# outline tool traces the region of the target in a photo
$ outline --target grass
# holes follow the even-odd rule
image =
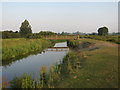
[[[67,40],[67,46],[70,47],[75,48],[79,46],[79,41],[77,40]]]
[[[51,40],[37,39],[31,39],[20,38],[16,39],[2,39],[2,61],[9,61],[14,59],[18,59],[19,56],[19,58],[22,57],[27,56],[32,53],[38,52],[38,51],[40,52],[44,50],[45,48],[53,46],[55,43],[60,42],[67,41],[65,40]]]
[[[54,67],[51,66],[47,74],[46,67],[47,66],[43,66],[40,71],[40,79],[37,81],[33,80],[30,75],[26,75],[22,77],[18,77],[13,80],[12,83],[13,87],[28,88],[118,88],[118,48],[117,44],[112,43],[108,42],[90,39],[83,39],[78,41],[77,40],[77,47],[81,47],[81,45],[85,45],[86,46],[81,49],[81,48],[76,49],[78,50],[70,51],[63,59],[63,60],[62,64],[58,65],[57,62]],[[74,43],[74,41],[71,42]],[[80,45],[78,45],[79,42]],[[97,46],[97,50],[96,48]]]
[[[109,35],[105,36],[93,35],[83,35],[85,36],[81,36],[81,37],[93,39],[99,40],[112,42],[115,43],[120,44],[120,35]]]
[[[59,81],[60,79],[60,71],[59,73],[60,69],[57,63],[56,63],[54,67],[51,66],[49,71],[47,74],[47,69],[46,68],[48,67],[44,66],[42,67],[39,74],[40,76],[41,77],[37,80],[34,80],[34,76],[33,78],[32,75],[25,74],[22,76],[14,78],[11,82],[10,80],[11,86],[13,88],[54,88],[55,87],[55,83]]]
[[[3,39],[2,42],[2,58],[3,62],[5,60],[15,59],[17,57],[23,56],[32,52],[39,51],[37,50],[41,51],[45,48],[51,46],[51,42],[49,41],[44,40],[40,39],[30,39],[21,38],[17,39]]]
[[[91,51],[85,51],[81,53],[86,53],[87,57],[83,63],[82,66],[83,66],[78,72],[73,74],[68,78],[64,78],[63,81],[60,82],[58,87],[71,88],[118,88],[118,47],[117,49],[116,44],[112,45],[111,44],[112,43],[107,43],[111,45],[107,46],[109,45],[107,45]],[[99,41],[95,40],[91,40],[91,42],[100,43]],[[87,42],[90,39],[86,39]],[[106,42],[101,41],[104,43],[102,44],[106,43]],[[78,55],[80,54],[78,50]]]
[[[40,77],[37,81],[33,79],[35,78],[31,76],[33,75],[24,74],[23,76],[22,76],[14,78],[10,83],[11,83],[11,87],[14,88],[55,88],[62,79],[71,74],[77,72],[77,71],[80,67],[79,68],[80,64],[79,65],[80,61],[79,62],[78,58],[74,52],[70,52],[67,54],[68,55],[64,57],[63,62],[63,63],[59,65],[58,66],[57,61],[55,65],[50,67],[49,71],[47,71],[46,66],[43,66],[40,71],[39,76],[40,74]]]

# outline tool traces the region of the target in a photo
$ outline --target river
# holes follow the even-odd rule
[[[10,65],[0,66],[1,69],[2,67],[2,72],[3,80],[7,81],[5,80],[9,81],[16,77],[16,76],[20,76],[24,74],[25,73],[31,74],[35,76],[33,77],[37,79],[39,78],[39,72],[42,66],[45,65],[47,66],[47,70],[49,70],[49,67],[53,65],[57,62],[59,63],[57,64],[61,63],[62,60],[64,56],[68,53],[69,49],[67,46],[67,43],[65,42],[61,43],[57,43],[53,46],[55,47],[49,48],[48,48],[42,52],[36,55],[31,55],[25,58],[23,58],[19,60],[12,62]]]

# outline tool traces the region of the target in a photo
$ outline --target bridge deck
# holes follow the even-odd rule
[[[68,48],[70,47],[50,47],[47,49],[61,49]]]
[[[47,51],[68,51],[69,49],[69,47],[50,47],[45,50]]]

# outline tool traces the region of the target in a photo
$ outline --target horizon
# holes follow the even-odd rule
[[[97,32],[98,28],[103,27],[105,26],[109,28],[109,33],[116,32],[118,32],[118,3],[116,2],[36,2],[20,2],[22,3],[16,2],[3,2],[2,5],[2,30],[0,30],[1,31],[7,31],[5,30],[11,31],[9,30],[15,31],[19,31],[19,27],[20,28],[22,22],[26,19],[28,20],[32,28],[33,33],[37,33],[41,31],[51,31],[56,33],[63,32],[63,31],[66,32],[71,33],[79,31],[79,32],[88,33]]]

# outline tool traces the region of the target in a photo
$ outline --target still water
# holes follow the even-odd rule
[[[50,48],[51,49],[48,48],[43,52],[36,55],[31,55],[26,58],[21,59],[14,62],[12,62],[12,64],[5,66],[0,66],[1,69],[2,67],[2,72],[3,80],[7,81],[5,80],[8,80],[9,81],[13,79],[14,77],[23,75],[24,73],[33,74],[34,76],[34,78],[38,79],[39,77],[39,72],[42,66],[45,65],[47,66],[47,70],[49,70],[49,67],[53,65],[57,62],[58,62],[58,64],[62,61],[63,57],[68,53],[69,49],[69,48],[65,48],[66,47],[67,47],[67,43],[65,42],[61,43],[56,43],[54,47],[58,47],[59,49],[60,50],[56,50],[56,48],[54,49],[53,47],[52,49]],[[63,48],[61,47],[65,47]]]

